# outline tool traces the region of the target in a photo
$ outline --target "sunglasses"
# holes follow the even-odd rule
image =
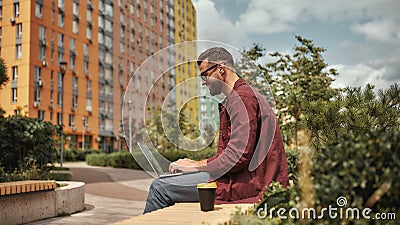
[[[214,65],[205,70],[206,71],[201,72],[199,76],[200,76],[203,81],[207,81],[208,76],[207,73],[208,72],[216,68],[219,64],[214,64]]]

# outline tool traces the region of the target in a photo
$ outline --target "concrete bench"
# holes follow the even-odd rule
[[[201,212],[199,203],[179,203],[172,206],[149,213],[142,215],[130,218],[113,224],[114,225],[136,225],[175,224],[196,225],[207,224],[214,225],[220,224],[224,224],[228,225],[231,224],[231,217],[233,213],[240,209],[241,212],[246,214],[249,208],[253,207],[253,204],[229,204],[215,205],[215,211]]]
[[[54,190],[56,187],[56,181],[54,180],[24,180],[26,181],[22,181],[10,182],[0,183],[0,196],[16,194],[23,193],[38,191],[49,190]]]
[[[48,218],[67,215],[84,210],[85,206],[84,201],[84,183],[80,182],[70,182],[58,181],[61,187],[56,187],[56,181],[26,180],[28,181],[24,181],[0,183],[0,224],[6,224],[10,225],[17,224],[24,224]]]

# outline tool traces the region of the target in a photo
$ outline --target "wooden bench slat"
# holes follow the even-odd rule
[[[26,181],[22,181],[8,182],[0,183],[0,195],[5,195],[23,193],[28,192],[39,191],[55,189],[56,187],[56,181],[54,180],[25,180]]]
[[[231,224],[231,214],[237,210],[238,206],[244,214],[251,206],[252,208],[253,204],[231,204],[215,205],[215,211],[201,212],[199,203],[178,203],[178,204],[146,214],[138,216],[122,221],[116,223],[113,225],[127,225],[144,224],[148,225],[163,224],[183,224],[187,225],[196,224],[227,224],[227,225]]]

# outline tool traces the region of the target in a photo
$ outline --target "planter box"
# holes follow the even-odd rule
[[[85,209],[84,202],[84,182],[56,182],[62,185],[61,187],[50,190],[38,190],[27,192],[22,192],[13,194],[1,195],[0,198],[0,224],[23,224],[48,218],[67,215],[84,210]],[[15,183],[14,181],[9,183]]]

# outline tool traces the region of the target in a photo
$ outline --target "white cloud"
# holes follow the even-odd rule
[[[366,38],[371,40],[375,40],[381,42],[391,42],[400,41],[400,38],[398,37],[399,27],[391,21],[385,20],[382,20],[378,21],[374,21],[366,23],[360,24],[355,24],[351,27],[354,32],[359,33],[365,35]]]
[[[287,0],[275,1],[251,0],[248,8],[241,16],[240,14],[239,21],[234,25],[238,28],[244,29],[247,32],[261,34],[266,34],[275,33],[292,30],[294,29],[294,24],[301,20],[301,14],[303,14],[304,7],[297,8],[293,5],[302,5],[298,3],[304,1],[297,1],[292,5],[293,1]]]
[[[331,68],[336,68],[339,74],[333,84],[334,87],[348,87],[346,86],[355,87],[360,87],[360,86],[364,88],[367,83],[371,84],[375,86],[375,90],[382,89],[388,89],[387,81],[383,78],[387,68],[382,68],[376,69],[372,67],[365,64],[349,65],[339,64],[337,65],[332,65]]]
[[[197,26],[198,38],[201,40],[212,40],[221,42],[235,46],[235,44],[237,48],[242,48],[242,43],[248,39],[243,32],[237,31],[232,22],[221,12],[216,9],[214,3],[210,0],[199,0],[193,1],[197,14]]]
[[[400,14],[398,10],[400,6],[400,0],[365,0],[359,1],[337,0],[250,0],[246,9],[242,10],[240,15],[230,15],[230,10],[238,3],[243,4],[244,0],[236,0],[217,9],[212,0],[193,0],[197,11],[198,37],[202,40],[215,40],[229,44],[241,49],[258,40],[254,40],[255,36],[265,36],[274,34],[277,39],[284,35],[291,35],[304,29],[304,26],[311,26],[317,21],[325,27],[318,27],[320,33],[328,31],[333,34],[332,29],[341,28],[336,32],[340,32],[343,39],[337,40],[332,35],[331,46],[322,46],[336,53],[335,57],[337,65],[333,66],[341,73],[334,85],[345,86],[360,86],[370,82],[378,88],[387,88],[390,82],[400,82],[400,29]],[[280,46],[281,49],[293,49],[293,43],[288,43],[288,46]],[[267,62],[268,58],[262,58],[261,62]],[[324,38],[330,39],[329,35]],[[308,36],[307,38],[316,38]]]

